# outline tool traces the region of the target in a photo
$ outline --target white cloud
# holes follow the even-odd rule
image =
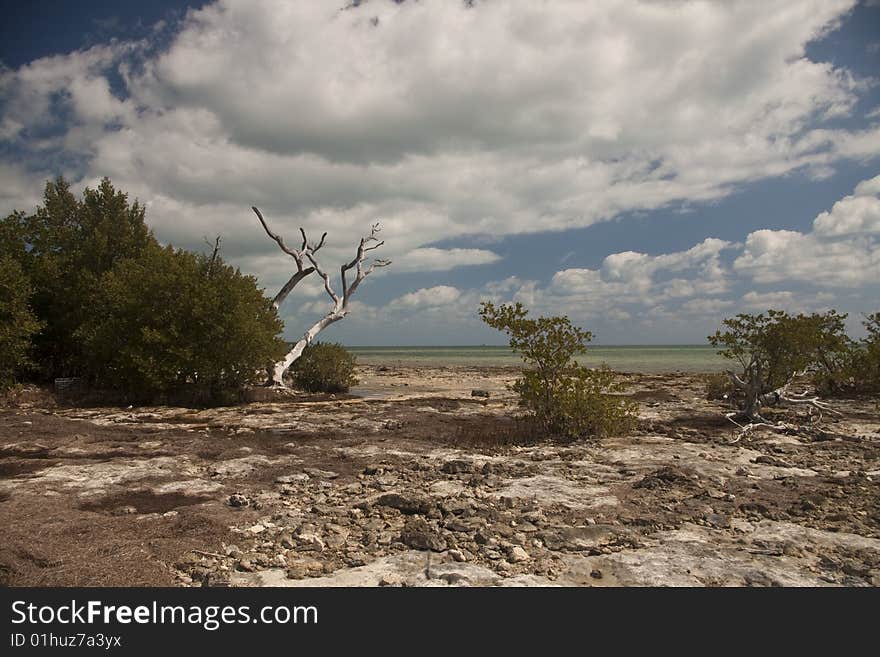
[[[410,251],[395,259],[393,263],[397,271],[444,271],[463,266],[472,265],[490,264],[499,260],[500,256],[490,250],[476,249],[443,249],[428,247],[424,247]]]
[[[73,117],[62,137],[50,141],[73,161],[85,161],[85,181],[106,175],[151,206],[149,218],[161,239],[196,246],[206,233],[224,232],[227,254],[243,256],[273,248],[256,240],[247,209],[253,203],[267,211],[280,233],[295,234],[300,224],[315,232],[329,229],[335,244],[326,253],[346,257],[346,242],[379,218],[386,227],[387,254],[404,272],[420,262],[459,266],[492,262],[491,251],[463,249],[433,259],[433,242],[483,234],[504,235],[586,226],[634,210],[649,210],[680,201],[698,202],[724,198],[735,184],[807,168],[821,176],[841,158],[864,158],[880,151],[880,126],[859,132],[822,127],[822,119],[848,114],[866,85],[845,70],[804,58],[804,45],[831,30],[854,3],[850,0],[748,3],[557,2],[550,6],[525,3],[476,3],[471,10],[456,2],[371,2],[341,12],[334,3],[223,0],[189,13],[167,48],[155,54],[146,43],[121,43],[39,61],[1,75],[0,92],[8,103],[0,132],[9,141],[62,118],[53,103],[60,90]],[[124,76],[130,98],[122,100],[109,89],[107,72],[114,67]]]
[[[814,221],[814,231],[817,235],[834,236],[875,233],[880,235],[880,174],[872,179],[864,181],[858,184],[853,195],[848,196],[836,202],[830,211],[820,213]]]
[[[841,300],[838,296],[829,292],[798,293],[787,290],[761,292],[751,291],[743,295],[741,302],[745,310],[765,312],[769,309],[784,310],[790,312],[810,312],[828,310]]]
[[[714,318],[721,316],[734,305],[734,301],[727,299],[692,299],[680,305],[681,311],[686,315],[693,315],[710,316]]]
[[[876,237],[880,232],[880,198],[876,195],[880,180],[880,176],[859,183],[854,194],[837,201],[830,211],[822,212],[815,218],[812,231],[808,233],[786,230],[760,230],[747,235],[744,252],[734,262],[734,269],[760,283],[775,283],[783,281],[804,281],[820,287],[856,288],[880,280],[880,241]]]
[[[408,293],[392,301],[389,305],[393,307],[418,308],[436,306],[444,306],[454,303],[461,295],[461,291],[454,287],[443,285],[426,288],[422,288],[413,292]]]
[[[713,294],[725,291],[727,286],[725,269],[720,264],[720,253],[732,245],[728,242],[710,237],[689,250],[654,256],[630,251],[612,254],[606,257],[598,270],[573,268],[557,272],[552,279],[551,288],[557,294],[584,297],[589,304],[604,299],[612,299],[618,302],[657,302],[668,298],[689,297],[699,294]],[[668,272],[678,273],[685,272],[689,274],[688,278],[657,279],[656,275]]]
[[[751,310],[760,310],[788,308],[793,302],[796,296],[790,291],[785,290],[760,293],[755,291],[751,291],[743,295],[742,300],[745,307]]]

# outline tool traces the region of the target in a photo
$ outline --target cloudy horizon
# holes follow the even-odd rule
[[[15,33],[0,53],[0,213],[34,209],[47,179],[64,174],[78,191],[105,177],[147,206],[147,221],[161,242],[203,251],[205,237],[222,236],[223,255],[274,295],[290,275],[292,263],[263,232],[249,206],[258,205],[275,231],[295,242],[301,225],[314,235],[329,232],[320,260],[330,272],[352,256],[358,239],[378,219],[386,245],[377,254],[394,262],[362,283],[349,316],[320,337],[353,345],[502,344],[504,339],[476,317],[480,300],[521,301],[536,314],[566,314],[593,333],[596,344],[701,344],[725,316],[774,308],[808,312],[834,308],[851,314],[849,329],[858,335],[860,314],[880,309],[880,4],[833,0],[746,2],[462,2],[373,0],[349,3],[220,0],[211,3],[164,0],[148,8],[103,2],[53,26],[56,38],[27,39],[33,16],[24,8],[3,28]],[[280,310],[287,338],[297,337],[330,305],[315,276],[296,289]]]

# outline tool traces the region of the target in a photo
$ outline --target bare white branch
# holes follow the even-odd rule
[[[301,355],[303,351],[322,330],[345,317],[350,309],[350,301],[361,282],[377,268],[391,265],[391,260],[375,259],[366,270],[364,264],[367,253],[385,245],[376,236],[380,229],[377,222],[371,228],[370,234],[360,239],[353,259],[340,267],[341,285],[341,295],[334,290],[329,273],[322,267],[315,253],[323,246],[327,233],[325,232],[316,244],[310,244],[305,229],[301,227],[302,245],[301,250],[297,253],[299,258],[307,260],[310,264],[308,272],[316,272],[323,281],[325,291],[332,301],[332,305],[327,314],[310,327],[283,359],[274,365],[272,372],[272,385],[283,386],[283,375],[287,370]],[[269,235],[278,242],[282,249],[289,253],[293,251],[284,246],[283,240],[271,232],[259,212],[254,208]],[[349,284],[348,274],[353,268],[356,272],[354,280]]]

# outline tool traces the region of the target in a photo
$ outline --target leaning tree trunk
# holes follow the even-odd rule
[[[301,339],[295,343],[293,347],[283,359],[274,364],[271,375],[271,385],[276,386],[284,387],[283,377],[285,373],[290,367],[302,354],[304,350],[314,339],[319,333],[334,323],[344,318],[346,311],[342,311],[336,312],[335,310],[330,312],[308,329]]]

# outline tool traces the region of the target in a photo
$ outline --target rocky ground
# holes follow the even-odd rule
[[[629,375],[630,393],[641,404],[639,429],[628,437],[572,443],[534,443],[526,424],[512,419],[516,402],[505,388],[516,372],[507,369],[384,367],[362,367],[359,397],[292,397],[218,409],[66,407],[37,392],[9,399],[0,414],[0,581],[8,585],[197,585],[275,586],[618,585],[880,585],[880,412],[876,400],[835,400],[844,418],[825,418],[797,436],[757,430],[749,440],[731,444],[737,433],[718,403],[704,400],[704,382],[696,375]],[[473,388],[490,396],[471,396]]]

